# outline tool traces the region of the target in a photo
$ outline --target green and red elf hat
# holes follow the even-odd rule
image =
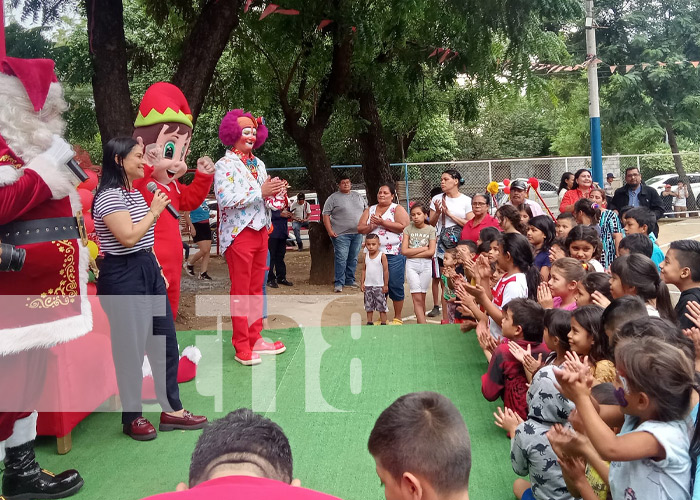
[[[139,128],[161,123],[181,123],[193,128],[192,116],[188,102],[181,90],[174,85],[166,82],[157,82],[150,86],[146,91],[141,101],[135,122],[134,127]]]

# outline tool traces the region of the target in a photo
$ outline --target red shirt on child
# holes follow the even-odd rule
[[[505,406],[513,410],[525,420],[528,418],[528,413],[526,400],[527,388],[527,380],[523,366],[510,352],[507,338],[494,351],[486,373],[482,377],[482,393],[487,400],[492,401],[502,397]],[[530,344],[532,357],[537,358],[538,354],[543,353],[542,360],[550,353],[544,342],[530,342],[523,340],[515,340],[516,343],[526,350]]]

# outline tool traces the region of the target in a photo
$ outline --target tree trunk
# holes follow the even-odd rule
[[[410,130],[406,135],[402,134],[396,137],[397,150],[400,157],[400,161],[404,163],[406,162],[406,155],[409,148],[417,132],[417,126]]]
[[[387,150],[377,103],[371,88],[363,86],[353,92],[352,97],[359,101],[359,115],[367,124],[367,128],[357,136],[360,143],[362,156],[362,168],[369,205],[377,203],[377,192],[382,183],[389,181],[397,181],[393,179],[387,158]]]
[[[182,90],[188,101],[195,122],[198,115],[201,110],[214,75],[216,66],[230,37],[232,32],[239,24],[239,11],[241,4],[241,0],[209,0],[203,8],[184,45],[180,60],[172,82]]]
[[[674,165],[681,181],[683,181],[688,190],[687,206],[687,210],[690,211],[696,210],[696,201],[690,181],[687,176],[683,165],[682,160],[678,146],[676,135],[671,122],[667,120],[665,128],[667,133],[669,145],[673,154]]]
[[[311,115],[303,126],[299,123],[302,113],[290,105],[287,94],[288,88],[280,87],[280,102],[284,115],[284,129],[295,142],[304,161],[318,196],[319,203],[322,207],[326,200],[337,188],[330,164],[322,144],[323,133],[327,127],[339,96],[347,94],[353,45],[351,32],[340,33],[334,24],[334,45],[330,72],[324,80],[321,94]],[[322,224],[312,224],[310,228],[311,267],[309,280],[311,284],[330,284],[333,280],[334,254],[331,242]]]
[[[301,156],[305,163],[313,184],[317,191],[319,203],[322,207],[326,200],[337,188],[337,184],[334,178],[330,165],[318,134],[310,134],[297,143]],[[318,223],[311,223],[309,229],[309,241],[311,261],[310,276],[309,280],[310,284],[328,284],[333,282],[334,274],[334,251],[332,243],[326,231],[322,221]]]
[[[85,2],[88,22],[88,35],[90,42],[90,51],[94,73],[92,80],[96,116],[103,146],[111,139],[118,136],[130,136],[133,128],[134,113],[131,102],[127,74],[127,60],[124,30],[123,5],[121,0],[90,0]]]

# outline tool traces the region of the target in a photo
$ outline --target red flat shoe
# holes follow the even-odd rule
[[[241,364],[245,366],[250,366],[257,365],[261,363],[261,359],[258,353],[251,352],[245,353],[236,353],[234,359]]]
[[[262,341],[258,341],[253,349],[254,353],[262,354],[267,355],[275,355],[283,353],[286,349],[286,347],[281,341],[277,341],[273,343],[269,343]]]
[[[145,417],[141,416],[136,419],[129,424],[123,424],[123,433],[135,440],[142,441],[152,440],[156,438],[157,434],[155,429],[153,426]]]
[[[194,430],[203,428],[208,422],[207,417],[194,415],[190,412],[184,409],[183,417],[178,417],[162,412],[160,418],[159,431],[170,431],[178,429],[183,430]]]

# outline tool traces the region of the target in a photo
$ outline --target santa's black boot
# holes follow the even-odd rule
[[[35,459],[33,444],[31,441],[22,445],[5,449],[6,456],[4,460],[5,468],[2,481],[2,494],[8,500],[51,499],[65,498],[74,494],[81,488],[84,482],[77,470],[69,470],[57,475],[51,473],[40,468]]]

